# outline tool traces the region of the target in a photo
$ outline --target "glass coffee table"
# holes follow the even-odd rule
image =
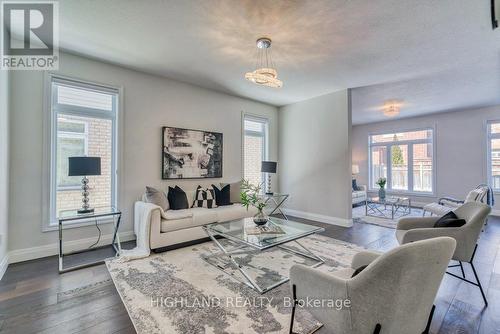
[[[366,199],[365,204],[365,215],[368,216],[395,220],[393,219],[398,218],[411,214],[411,199],[407,197],[388,196],[383,199],[376,197],[370,197]]]
[[[251,254],[259,255],[258,253],[277,247],[289,253],[309,259],[314,261],[311,267],[316,267],[324,263],[324,260],[309,250],[297,240],[307,236],[324,231],[324,228],[272,217],[264,227],[281,232],[275,234],[267,232],[262,234],[255,234],[256,228],[252,218],[246,218],[227,222],[215,223],[204,226],[203,228],[212,241],[216,244],[220,251],[202,256],[205,261],[262,294],[288,281],[288,277],[280,278],[266,286],[262,286],[253,279],[248,271],[253,269],[238,257],[242,255]],[[230,266],[242,275],[244,279],[241,279],[229,270]],[[227,240],[219,240],[222,238]]]

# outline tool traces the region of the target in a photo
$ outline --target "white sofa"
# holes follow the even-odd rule
[[[192,208],[180,210],[168,210],[163,212],[159,206],[149,203],[145,201],[145,195],[143,195],[141,200],[136,202],[134,208],[135,212],[142,212],[141,217],[149,216],[151,220],[150,225],[150,248],[153,250],[187,242],[206,238],[207,234],[203,231],[202,226],[216,222],[224,222],[254,216],[258,211],[254,208],[250,206],[248,210],[238,202],[228,206],[221,206],[213,209],[201,208]],[[186,193],[190,207],[193,202],[195,194],[195,190],[189,190],[182,188]],[[135,219],[141,219],[137,214]]]
[[[353,189],[352,194],[352,204],[358,204],[366,201],[367,197],[367,190],[366,186],[361,185],[358,187],[362,190],[354,191]]]

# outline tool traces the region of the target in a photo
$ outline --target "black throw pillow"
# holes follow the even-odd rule
[[[466,224],[466,221],[463,219],[459,219],[453,211],[451,211],[444,215],[435,222],[434,227],[438,228],[441,227],[460,227]]]
[[[169,206],[170,204],[170,209],[175,210],[187,209],[190,207],[189,206],[186,194],[180,187],[176,186],[173,188],[169,186],[168,196]]]
[[[215,185],[212,184],[212,187],[215,193],[215,198],[217,207],[218,206],[223,206],[232,205],[231,201],[230,200],[230,184],[227,184],[220,189]]]
[[[357,183],[356,179],[352,179],[352,190],[354,191],[358,191],[362,189],[357,185]]]
[[[356,276],[365,269],[368,265],[365,265],[361,266],[354,271],[351,277],[352,278]]]

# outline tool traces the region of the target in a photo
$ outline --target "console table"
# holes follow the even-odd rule
[[[113,236],[111,245],[115,252],[115,256],[120,254],[121,250],[121,245],[118,232],[121,218],[121,211],[120,211],[113,207],[101,207],[99,208],[95,208],[94,212],[86,214],[78,214],[77,209],[71,210],[63,210],[59,212],[58,220],[59,236],[59,250],[58,255],[59,259],[59,273],[64,273],[70,271],[104,263],[105,258],[88,262],[82,264],[64,268],[63,263],[64,256],[74,255],[94,250],[101,247],[90,247],[86,249],[67,253],[63,252],[63,223],[81,221],[93,221],[97,222],[97,219],[108,217],[113,219]]]

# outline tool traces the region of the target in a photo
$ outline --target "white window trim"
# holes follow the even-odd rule
[[[493,139],[500,139],[500,133],[494,134],[491,133],[491,125],[494,124],[500,124],[500,120],[490,120],[486,122],[487,128],[487,184],[491,186],[492,187],[493,186],[492,181],[492,161],[491,157],[492,151],[491,143]],[[500,189],[493,189],[494,193],[496,194],[500,194]]]
[[[373,180],[371,164],[371,151],[372,147],[386,147],[387,161],[387,175],[386,192],[389,194],[400,195],[408,195],[422,197],[435,197],[436,193],[436,141],[436,132],[435,127],[422,127],[424,128],[419,128],[391,130],[380,132],[369,133],[368,136],[368,184],[368,190],[373,192],[379,190],[373,186]],[[413,174],[409,172],[413,170],[413,150],[412,148],[414,144],[428,144],[432,144],[432,192],[416,191],[413,190]],[[392,146],[398,146],[400,145],[408,145],[408,190],[396,190],[390,188],[391,176],[391,157],[390,155]],[[428,131],[428,130],[432,131],[432,139],[422,139],[408,140],[393,142],[395,141],[372,144],[372,136],[396,133],[400,133],[420,131]]]
[[[118,206],[120,201],[121,177],[118,168],[122,164],[123,154],[122,150],[123,132],[123,87],[109,85],[47,72],[44,72],[44,102],[43,107],[45,116],[43,119],[43,171],[42,186],[43,190],[42,203],[42,211],[41,228],[42,232],[50,232],[58,230],[58,222],[52,215],[55,203],[55,190],[54,183],[56,185],[54,159],[55,142],[53,139],[56,133],[56,125],[57,119],[52,111],[52,85],[53,81],[64,81],[83,88],[98,87],[100,91],[106,91],[111,92],[117,95],[114,101],[114,116],[108,118],[114,120],[112,123],[112,132],[113,136],[112,143],[112,157],[113,155],[111,170],[115,172],[112,176],[112,205]],[[89,219],[87,220],[80,220],[74,223],[67,223],[63,225],[63,229],[69,229],[95,225],[95,219]],[[57,111],[65,114],[79,116],[82,108],[75,106],[62,107],[62,105],[57,105]],[[85,117],[94,117],[103,118],[103,114],[110,111],[94,110],[95,113],[86,113]],[[98,224],[106,224],[113,223],[113,219],[106,218],[98,219]]]
[[[262,159],[263,161],[267,161],[269,158],[269,119],[262,116],[244,112],[242,112],[241,123],[241,150],[242,154],[241,163],[241,178],[244,178],[245,172],[244,168],[245,168],[244,160],[245,154],[245,137],[249,132],[249,135],[253,135],[259,137],[263,137],[263,145],[264,147]],[[264,124],[264,135],[260,132],[246,131],[244,124],[245,120],[252,120]],[[266,179],[266,173],[262,173],[262,179],[264,183]]]

